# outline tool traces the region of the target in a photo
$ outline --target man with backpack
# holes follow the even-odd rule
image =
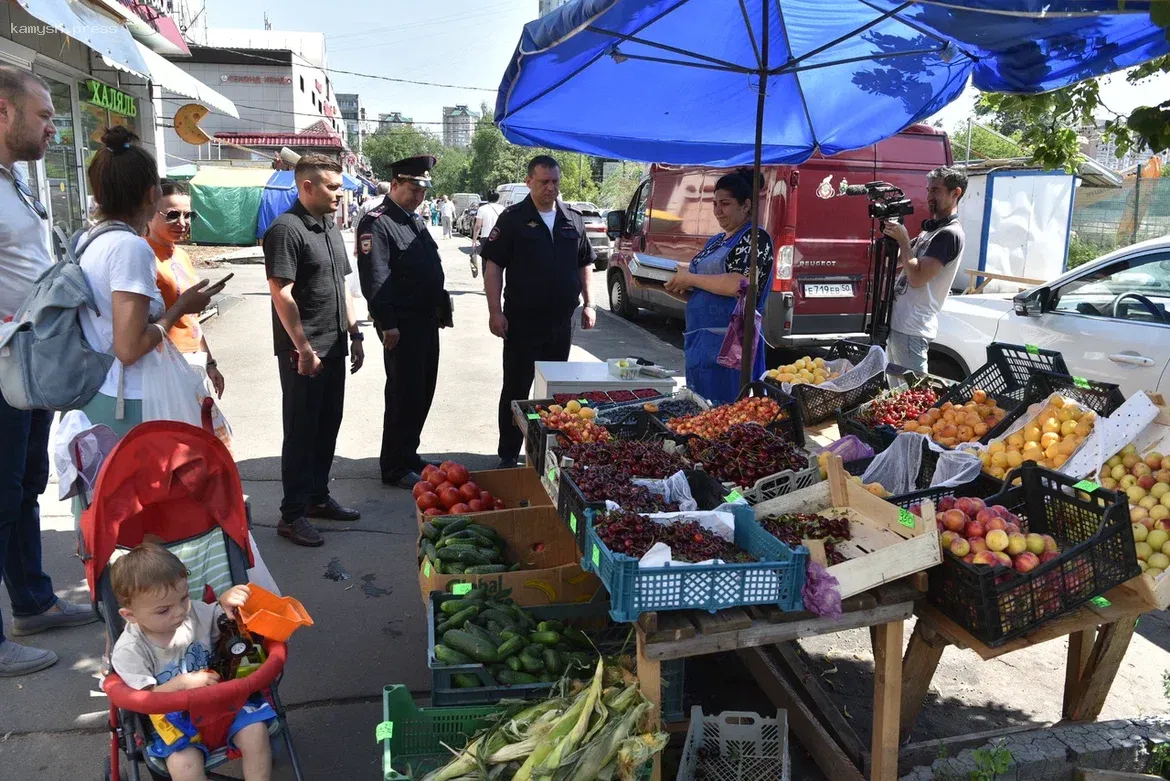
[[[59,600],[42,565],[39,495],[46,489],[49,473],[48,444],[52,413],[44,410],[23,410],[12,407],[0,394],[0,575],[12,600],[13,622],[9,632],[14,636],[30,635],[54,628],[86,624],[98,620],[92,608]],[[14,317],[38,277],[53,264],[48,242],[48,213],[28,184],[23,164],[43,158],[55,134],[53,102],[46,82],[30,72],[0,64],[0,214],[5,215],[0,230],[0,323]],[[23,675],[47,668],[59,661],[56,653],[19,644],[7,639],[0,623],[0,677]]]

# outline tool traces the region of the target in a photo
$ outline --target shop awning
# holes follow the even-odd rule
[[[107,62],[143,78],[149,78],[149,71],[137,44],[127,29],[116,20],[82,3],[65,0],[15,0],[19,5],[33,17],[64,34],[84,44],[101,55]]]
[[[140,43],[136,43],[149,71],[151,81],[168,90],[193,99],[234,118],[239,118],[238,112],[232,101]]]

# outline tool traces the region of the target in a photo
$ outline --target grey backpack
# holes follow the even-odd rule
[[[40,275],[13,320],[0,324],[0,392],[8,404],[16,409],[63,411],[77,409],[89,402],[102,386],[115,356],[94,350],[85,339],[79,317],[80,307],[88,307],[100,315],[78,258],[92,240],[103,233],[121,230],[134,233],[125,223],[107,222],[89,231],[84,245],[77,251],[81,230],[70,241],[59,227],[52,228],[66,256]]]

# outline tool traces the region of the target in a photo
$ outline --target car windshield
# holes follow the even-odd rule
[[[1123,259],[1104,265],[1092,273],[1062,287],[1059,292],[1055,310],[1078,313],[1139,320],[1151,318],[1152,314],[1138,296],[1144,297],[1165,319],[1170,297],[1170,257],[1162,253]],[[1115,299],[1124,294],[1129,294],[1114,304]]]

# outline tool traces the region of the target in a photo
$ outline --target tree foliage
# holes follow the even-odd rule
[[[1015,158],[1027,156],[1026,150],[1014,141],[1003,138],[977,124],[972,124],[970,136],[970,151],[972,159],[998,159]],[[965,159],[967,146],[968,128],[966,121],[956,125],[950,132],[953,154],[956,160],[961,158]]]
[[[602,208],[621,209],[626,209],[629,205],[634,192],[645,173],[645,168],[642,164],[630,163],[625,163],[619,171],[612,174],[603,181],[600,188],[599,204]]]
[[[365,139],[364,152],[369,159],[376,178],[385,180],[390,178],[390,167],[394,162],[406,158],[430,153],[438,157],[444,149],[442,143],[437,137],[406,124],[395,124],[379,130]]]

